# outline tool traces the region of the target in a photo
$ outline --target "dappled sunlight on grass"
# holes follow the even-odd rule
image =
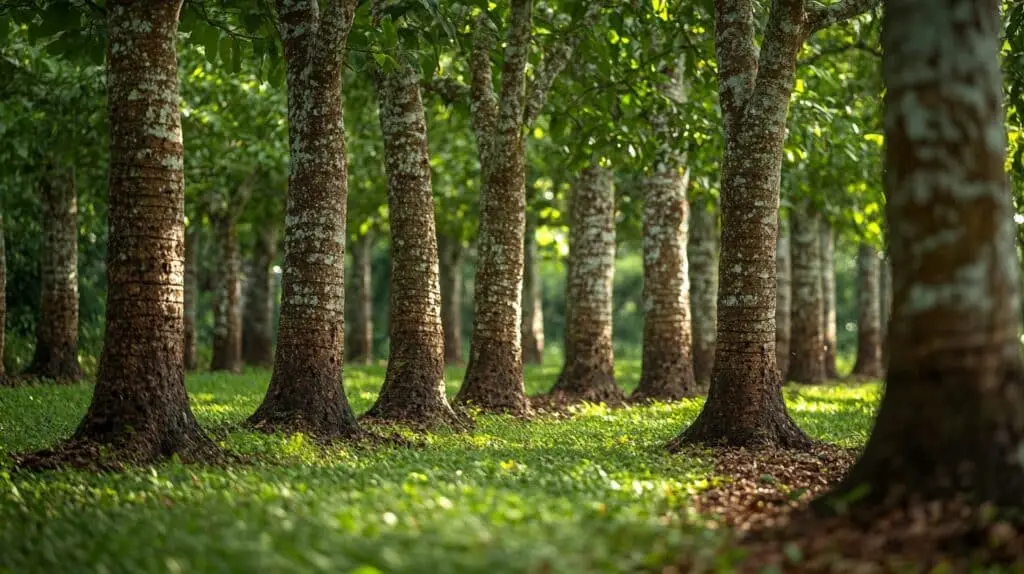
[[[441,431],[416,438],[416,448],[320,446],[302,436],[261,435],[234,427],[257,407],[269,382],[269,372],[253,370],[240,375],[204,374],[188,377],[192,407],[206,428],[228,428],[215,436],[227,450],[252,457],[252,464],[223,468],[169,464],[112,475],[66,472],[31,475],[0,471],[0,571],[53,571],[72,563],[112,571],[252,571],[421,572],[628,571],[654,567],[718,534],[688,525],[689,499],[714,480],[710,458],[668,455],[663,446],[697,415],[704,399],[611,409],[598,405],[574,406],[574,417],[540,417],[529,422],[506,416],[480,416],[472,433]],[[41,447],[70,434],[87,406],[91,387],[83,386],[0,390],[0,453]],[[849,444],[863,439],[877,396],[877,386],[838,386],[786,389],[794,416],[814,435]],[[384,375],[384,367],[346,367],[345,388],[356,412],[372,405]],[[546,391],[557,376],[561,365],[527,366],[527,387],[530,394]],[[640,363],[621,361],[617,369],[622,384],[634,385]],[[456,392],[462,369],[447,370],[448,392]]]

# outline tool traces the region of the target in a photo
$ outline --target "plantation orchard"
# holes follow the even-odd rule
[[[597,0],[31,0],[0,3],[0,514],[0,573],[81,570],[111,572],[754,572],[765,566],[792,572],[1004,571],[1024,569],[1024,375],[1020,269],[1024,85],[1024,5],[987,0]]]

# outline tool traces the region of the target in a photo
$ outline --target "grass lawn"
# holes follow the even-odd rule
[[[89,403],[91,385],[0,389],[0,572],[330,572],[367,574],[375,572],[623,572],[653,569],[683,553],[702,552],[711,555],[724,572],[733,556],[713,554],[720,531],[694,519],[689,499],[715,481],[710,457],[670,456],[661,446],[698,414],[702,400],[610,411],[599,407],[585,408],[572,419],[541,418],[528,423],[505,417],[481,416],[472,434],[429,434],[422,448],[320,448],[303,439],[238,432],[220,433],[222,444],[233,451],[260,455],[261,463],[230,468],[185,466],[173,463],[111,475],[68,472],[28,475],[12,472],[6,453],[43,447],[71,433]],[[878,398],[878,385],[832,386],[787,389],[787,399],[796,421],[814,436],[845,446],[861,445],[867,437]],[[187,379],[193,408],[205,428],[224,428],[251,414],[264,394],[270,372],[253,371],[237,376],[202,374]],[[346,367],[346,391],[357,413],[370,407],[384,375],[383,367]],[[527,369],[527,388],[531,395],[548,389],[558,374],[558,364]],[[639,374],[639,362],[620,361],[619,381],[632,388]],[[449,393],[454,395],[463,373],[449,370]]]

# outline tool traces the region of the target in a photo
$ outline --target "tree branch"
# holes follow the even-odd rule
[[[332,0],[326,7],[318,32],[318,50],[315,56],[329,59],[340,72],[341,63],[344,59],[346,45],[348,36],[353,24],[355,11],[358,0]]]
[[[420,88],[426,94],[438,95],[447,106],[457,102],[463,102],[467,101],[470,95],[470,87],[450,77],[445,77],[435,76],[431,78],[425,78],[421,81]]]
[[[541,63],[530,88],[527,98],[523,122],[524,126],[529,127],[535,123],[547,100],[548,95],[557,77],[564,69],[581,42],[585,33],[593,26],[605,2],[601,1],[595,1],[590,4],[580,22],[574,24],[574,28],[567,38],[549,47]]]
[[[497,44],[497,29],[483,11],[475,20],[472,37],[472,49],[470,58],[471,80],[470,90],[471,106],[471,121],[482,157],[489,157],[489,146],[496,126],[498,113],[498,99],[494,88],[491,67],[491,52]]]
[[[799,61],[798,66],[810,65],[829,56],[841,54],[853,50],[861,51],[876,57],[881,58],[882,54],[880,50],[869,45],[863,41],[858,41],[850,44],[822,49],[819,53]]]
[[[717,0],[715,4],[715,42],[718,71],[719,97],[727,133],[731,132],[741,116],[754,85],[758,67],[757,49],[754,42],[755,36],[755,23],[753,7],[751,0]]]
[[[866,12],[879,5],[882,0],[840,0],[828,6],[814,0],[812,0],[805,6],[807,33],[811,35],[822,29],[857,16]]]
[[[533,0],[512,0],[501,81],[501,92],[499,98],[499,128],[503,136],[508,136],[511,131],[521,133],[525,105],[526,83],[526,72],[532,27]]]

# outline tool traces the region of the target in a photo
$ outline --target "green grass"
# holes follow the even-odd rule
[[[0,572],[356,572],[623,572],[655,567],[681,552],[704,552],[728,568],[729,555],[714,556],[717,531],[703,530],[687,519],[687,500],[711,481],[710,460],[668,455],[661,446],[699,413],[701,400],[611,411],[591,406],[569,420],[541,419],[527,424],[507,417],[481,417],[473,433],[427,435],[424,448],[332,449],[325,451],[302,439],[234,432],[222,444],[237,452],[262,454],[266,464],[228,468],[186,466],[173,463],[112,475],[67,472],[27,475],[13,472],[4,454],[47,446],[72,432],[88,404],[91,386],[0,389]],[[798,422],[815,436],[846,445],[862,444],[870,427],[879,388],[874,385],[787,389],[787,399]],[[255,409],[265,389],[270,373],[256,370],[239,376],[200,374],[187,380],[194,410],[203,426],[216,427],[240,421]],[[382,367],[346,368],[346,389],[356,411],[370,406],[384,374]],[[527,369],[528,392],[546,391],[558,374],[557,364]],[[635,385],[639,363],[621,361],[618,375],[625,386]],[[462,373],[449,371],[449,391],[454,394]]]

